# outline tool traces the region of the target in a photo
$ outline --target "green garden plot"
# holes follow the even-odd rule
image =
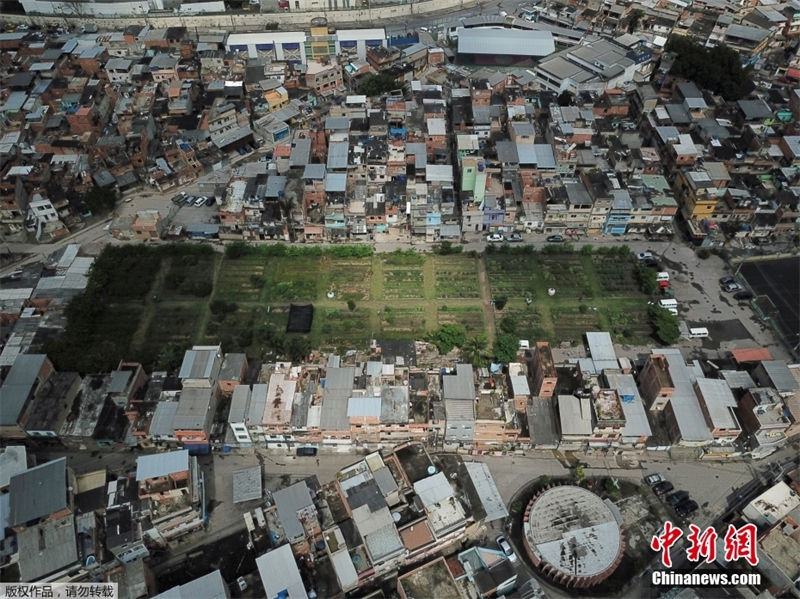
[[[197,315],[205,308],[205,300],[196,302],[169,303],[163,302],[156,303],[139,352],[139,358],[148,365],[158,360],[161,353],[170,350],[180,353],[189,348],[195,343],[198,333],[197,329],[200,322]]]
[[[370,299],[370,294],[372,283],[372,276],[371,259],[347,259],[331,258],[329,265],[329,289],[332,288],[337,298],[350,299],[357,301]]]
[[[391,266],[384,263],[383,270],[383,294],[385,300],[408,299],[423,299],[425,296],[423,271],[421,267],[409,267]]]
[[[459,306],[443,305],[438,308],[437,315],[438,325],[453,324],[463,326],[469,336],[486,332],[486,325],[483,311],[480,306]]]
[[[591,267],[593,268],[599,289],[601,295],[629,297],[639,295],[639,286],[634,274],[634,266],[632,261],[620,256],[610,256],[596,255],[591,257]]]
[[[424,306],[404,306],[400,307],[390,306],[384,306],[378,315],[379,319],[379,323],[382,335],[394,338],[420,338],[425,332],[425,311]]]
[[[537,292],[537,287],[541,290],[542,284],[539,275],[539,268],[536,256],[528,255],[486,255],[485,261],[492,297],[523,298],[535,296]]]
[[[264,287],[261,299],[268,302],[314,301],[322,295],[322,288],[326,277],[323,276],[325,269],[320,257],[312,256],[271,257],[267,264]]]
[[[438,298],[446,299],[469,298],[480,298],[480,290],[477,269],[476,259],[468,256],[435,256],[434,260],[435,270],[435,293]]]
[[[363,348],[369,344],[370,338],[377,331],[372,331],[370,325],[371,314],[369,309],[359,308],[351,311],[346,307],[340,308],[323,308],[315,310],[314,323],[314,337],[320,339],[321,346],[337,349]]]
[[[256,301],[260,298],[266,279],[265,273],[267,268],[267,261],[261,256],[246,256],[234,260],[224,259],[219,274],[214,295],[215,298],[231,301]]]

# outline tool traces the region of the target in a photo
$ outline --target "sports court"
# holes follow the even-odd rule
[[[797,344],[800,333],[800,258],[796,257],[745,262],[740,265],[739,273],[757,297],[755,301],[760,309],[768,316],[772,316],[789,342],[793,345]],[[759,296],[766,296],[767,300]]]

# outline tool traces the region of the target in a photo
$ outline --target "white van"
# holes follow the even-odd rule
[[[667,299],[660,299],[658,303],[660,307],[670,309],[668,308],[673,308],[677,309],[679,303],[674,299],[669,298]]]
[[[709,334],[708,329],[703,327],[696,328],[689,328],[689,339],[704,338],[708,338]]]
[[[657,279],[656,277],[657,282],[669,281],[670,280],[669,273],[667,272],[658,272],[657,275]]]

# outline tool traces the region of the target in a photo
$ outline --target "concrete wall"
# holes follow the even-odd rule
[[[263,31],[266,24],[279,23],[281,29],[307,29],[312,19],[318,17],[327,18],[328,24],[380,23],[387,19],[406,18],[410,15],[423,15],[439,12],[446,12],[478,5],[478,0],[426,0],[413,3],[354,10],[266,13],[231,13],[207,15],[163,16],[147,16],[104,18],[92,17],[92,22],[97,24],[101,30],[111,30],[120,29],[130,25],[143,25],[148,24],[156,28],[184,26],[190,28],[206,29],[221,28],[231,31]],[[79,26],[86,22],[87,17],[20,15],[4,15],[4,20],[17,23],[56,24],[72,23]]]

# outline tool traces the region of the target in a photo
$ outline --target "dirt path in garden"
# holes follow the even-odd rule
[[[198,343],[204,336],[207,322],[210,316],[210,307],[211,301],[209,300],[204,305],[202,311],[198,316],[198,326],[195,332],[194,343]],[[222,258],[218,258],[215,262],[212,278],[214,289],[216,289],[223,262]]]
[[[382,300],[384,292],[383,279],[383,262],[382,258],[375,256],[372,261],[371,287],[370,294],[370,299],[373,301]]]
[[[423,267],[423,287],[424,303],[425,327],[427,331],[434,331],[438,326],[438,304],[436,300],[436,283],[435,264],[432,258],[426,257]]]
[[[153,298],[162,292],[166,276],[170,269],[173,257],[167,257],[162,260],[160,268],[147,295],[143,300],[144,308],[137,328],[131,338],[130,350],[133,352],[139,351],[146,338],[146,334],[157,309],[158,303]]]
[[[491,293],[488,280],[488,275],[486,269],[484,260],[478,260],[477,263],[479,286],[481,297],[481,304],[485,319],[486,329],[486,334],[490,347],[496,339],[496,334],[493,308],[491,304]]]

